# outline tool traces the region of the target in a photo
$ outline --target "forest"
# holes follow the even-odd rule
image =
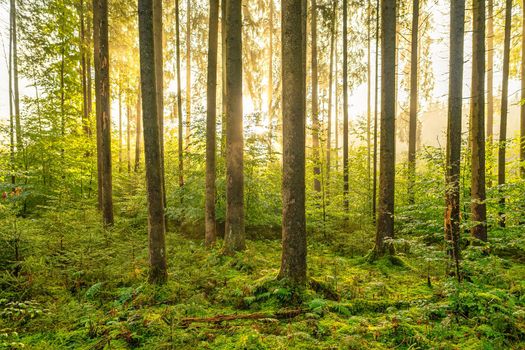
[[[525,349],[525,0],[0,0],[0,349]]]

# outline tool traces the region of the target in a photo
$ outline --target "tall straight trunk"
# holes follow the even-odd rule
[[[335,42],[336,14],[337,2],[334,0],[332,3],[332,13],[330,33],[330,47],[329,70],[328,100],[328,117],[327,128],[326,151],[326,193],[327,197],[330,197],[330,177],[331,163],[332,141],[332,122],[333,92],[333,85],[334,81],[333,77],[334,73],[334,54]]]
[[[216,199],[216,187],[215,183],[216,179],[216,123],[217,105],[216,101],[217,89],[217,62],[218,40],[218,30],[219,0],[210,0],[209,5],[209,22],[207,84],[207,116],[206,139],[206,192],[205,215],[205,245],[212,246],[216,240],[216,207],[215,203]]]
[[[17,21],[17,17],[16,0],[10,0],[11,22],[12,50],[12,62],[13,66],[12,68],[13,80],[14,102],[14,115],[16,135],[16,143],[17,151],[22,151],[23,147],[21,128],[20,111],[19,85],[18,72],[18,58]]]
[[[86,38],[84,6],[84,1],[80,0],[79,8],[80,26],[80,44],[79,44],[81,59],[81,80],[83,100],[82,111],[82,125],[84,133],[89,136],[90,135],[89,120],[88,92],[87,82],[88,78],[87,63],[86,63],[89,52],[87,49]]]
[[[283,135],[283,166],[282,199],[283,203],[282,218],[282,258],[279,278],[287,280],[297,284],[304,285],[307,279],[307,250],[305,204],[305,111],[306,101],[305,97],[306,75],[306,0],[282,0],[281,5],[282,33],[282,67]]]
[[[134,172],[138,172],[140,168],[141,149],[142,129],[141,96],[141,89],[139,84],[137,99],[136,110],[136,130],[135,153],[135,157]]]
[[[460,181],[461,159],[462,111],[463,87],[464,34],[465,20],[465,0],[452,0],[450,6],[451,10],[450,21],[451,25],[450,30],[449,87],[448,108],[447,146],[446,191],[445,234],[445,240],[448,245],[448,253],[455,265],[455,272],[457,279],[461,278],[459,271],[460,251],[459,241],[460,237]]]
[[[473,225],[471,229],[471,233],[474,237],[484,241],[488,240],[487,239],[486,206],[485,171],[485,145],[484,116],[485,98],[484,91],[485,69],[485,0],[473,0],[473,16],[472,71],[471,96],[470,125],[471,161],[471,212]]]
[[[394,238],[394,204],[395,182],[395,134],[396,98],[396,63],[396,0],[381,0],[381,15],[382,19],[381,32],[382,39],[381,44],[381,104],[380,137],[379,200],[375,252],[377,256],[382,256],[388,251],[390,255],[394,253],[392,244],[385,241]]]
[[[269,21],[268,36],[269,40],[268,59],[269,60],[268,69],[268,108],[269,137],[268,144],[269,154],[272,155],[273,129],[273,117],[274,119],[273,110],[273,36],[274,24],[273,20],[274,14],[274,0],[269,0]]]
[[[374,142],[373,149],[373,169],[372,200],[372,217],[375,224],[377,217],[377,171],[378,151],[377,153],[378,145],[378,108],[379,86],[379,52],[380,30],[380,0],[376,0],[376,28],[375,35],[376,33],[375,42],[375,73],[374,96],[374,125],[373,138]]]
[[[163,68],[163,18],[162,14],[163,10],[162,4],[162,0],[153,0],[153,28],[154,42],[155,65],[156,87],[157,95],[156,93],[159,131],[159,137],[161,160],[161,180],[164,198],[163,199],[164,206],[166,206],[165,176],[164,155],[164,100],[163,93],[164,89]]]
[[[419,13],[419,0],[413,0],[412,25],[411,56],[410,89],[409,134],[408,159],[408,200],[409,204],[415,204],[415,195],[414,190],[416,174],[416,161],[417,127],[418,103],[418,59]]]
[[[191,130],[191,0],[187,0],[186,27],[186,102],[186,148],[188,148],[190,144]]]
[[[10,159],[11,183],[14,185],[16,182],[16,177],[15,173],[16,169],[15,158],[15,130],[14,123],[15,115],[14,117],[13,94],[13,28],[12,23],[13,19],[12,14],[10,20],[11,21],[10,25],[9,58],[8,68],[9,92],[9,126],[10,148]]]
[[[160,144],[157,90],[155,69],[156,61],[154,45],[154,27],[153,0],[139,0],[138,10],[139,14],[139,34],[141,83],[145,154],[148,209],[148,234],[150,269],[149,276],[150,283],[161,284],[167,281],[167,272],[165,238],[165,228],[163,195],[161,167],[162,158]]]
[[[520,167],[520,172],[521,178],[525,178],[525,104],[522,103],[520,111],[520,160],[522,165]],[[525,0],[522,0],[522,44],[521,67],[521,100],[524,101],[525,99]]]
[[[312,145],[313,151],[314,173],[314,189],[317,193],[321,191],[320,173],[319,138],[319,132],[320,128],[319,126],[318,103],[318,75],[317,52],[317,7],[316,0],[311,0],[311,56],[312,104]]]
[[[498,150],[498,183],[500,191],[500,202],[499,223],[501,227],[505,227],[506,220],[505,211],[505,199],[502,186],[504,186],[506,181],[506,176],[505,172],[506,164],[506,153],[507,131],[508,98],[509,73],[510,57],[511,24],[512,18],[512,0],[506,0],[504,39],[503,73],[502,82],[501,116],[500,125],[500,130]]]
[[[487,23],[487,88],[487,141],[492,144],[493,138],[493,127],[494,105],[493,87],[494,67],[494,3],[493,5],[494,0],[488,0],[488,4],[487,8],[488,12]]]
[[[221,140],[220,151],[221,157],[225,157],[226,147],[226,109],[227,99],[226,68],[226,0],[221,0],[220,8],[221,14],[221,72],[222,94],[221,127]]]
[[[89,9],[87,12],[88,21],[87,19],[87,25],[86,48],[86,75],[87,83],[86,81],[87,87],[87,101],[88,115],[91,119],[92,109],[92,67],[91,60],[93,52],[91,49],[91,44],[92,40],[91,35],[95,32],[92,32],[91,27],[91,23],[92,23],[89,19]],[[88,121],[89,125],[89,133],[91,137],[91,120]]]
[[[242,23],[241,0],[226,0],[226,83],[227,87],[226,120],[226,178],[227,182],[226,195],[226,214],[224,252],[231,255],[236,251],[245,250],[244,212],[243,144],[242,65]]]
[[[122,89],[120,85],[122,83],[119,81],[118,103],[118,136],[119,134],[118,141],[118,172],[120,173],[122,169],[122,153],[123,139],[122,118]]]
[[[95,49],[95,77],[97,124],[97,147],[99,147],[97,154],[100,160],[98,164],[100,168],[99,176],[101,194],[103,221],[105,225],[113,225],[112,178],[111,139],[110,95],[109,72],[108,20],[108,4],[107,0],[93,0],[94,39]]]
[[[178,124],[178,163],[179,173],[178,175],[179,187],[184,187],[184,177],[183,173],[184,169],[183,156],[183,130],[182,107],[181,85],[180,58],[180,27],[179,0],[175,0],[176,42],[176,55],[177,77],[176,75],[177,83],[177,103],[176,101]]]
[[[126,140],[127,162],[127,169],[129,175],[131,172],[131,122],[132,118],[131,111],[131,107],[130,103],[129,96],[127,96],[126,113],[127,117],[126,128]]]
[[[367,146],[367,194],[369,197],[369,204],[371,204],[370,192],[371,192],[371,129],[371,0],[368,0],[367,7],[367,122],[366,126]]]
[[[343,0],[343,183],[344,181],[343,193],[344,209],[346,214],[348,214],[349,208],[348,194],[349,190],[349,183],[348,154],[349,148],[348,141],[348,51],[348,42],[347,44],[348,36],[347,30],[348,14],[348,0]]]

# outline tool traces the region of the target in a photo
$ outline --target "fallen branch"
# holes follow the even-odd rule
[[[273,313],[262,313],[242,314],[222,315],[218,315],[211,317],[200,318],[196,317],[183,318],[180,322],[181,322],[182,326],[186,327],[193,323],[220,323],[226,321],[240,320],[247,319],[251,320],[268,319],[290,319],[298,316],[305,311],[301,309],[292,309],[290,310],[286,310],[280,311]]]

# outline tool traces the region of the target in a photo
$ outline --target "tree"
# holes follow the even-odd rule
[[[376,23],[375,58],[375,73],[374,96],[374,117],[373,136],[374,142],[373,149],[373,169],[372,200],[372,216],[375,224],[377,217],[377,175],[378,151],[377,153],[378,145],[378,113],[379,81],[379,50],[380,28],[380,0],[376,0]]]
[[[330,32],[330,47],[329,70],[328,112],[327,134],[326,147],[326,187],[328,192],[330,188],[330,176],[331,164],[332,142],[332,108],[334,101],[333,95],[334,71],[334,61],[335,59],[334,54],[336,37],[337,7],[337,2],[334,0],[332,3],[331,23]],[[335,98],[335,104],[337,104],[337,98]],[[327,192],[327,197],[330,194]],[[337,113],[336,116],[337,119]],[[337,128],[336,131],[337,134]]]
[[[319,128],[318,101],[318,85],[317,42],[317,7],[316,0],[312,0],[311,5],[311,52],[312,96],[312,143],[314,167],[314,189],[317,193],[321,191],[320,173],[319,140]]]
[[[521,163],[520,172],[521,178],[525,178],[525,103],[522,102],[525,101],[525,20],[522,20],[522,44],[521,67],[521,98],[520,123],[520,159]],[[525,0],[522,0],[522,8],[523,14],[522,18],[525,18]]]
[[[186,23],[186,102],[186,147],[189,147],[191,134],[191,76],[191,0],[187,0]]]
[[[446,190],[445,235],[445,240],[449,246],[447,250],[449,255],[455,264],[455,273],[457,278],[460,279],[459,269],[460,253],[459,241],[460,235],[460,180],[461,158],[461,145],[463,82],[463,69],[465,6],[465,0],[453,0],[450,7],[451,9],[450,21],[451,25],[450,31],[449,86],[448,109],[447,145]]]
[[[349,184],[348,153],[349,149],[348,140],[348,42],[347,44],[348,38],[348,7],[347,0],[343,0],[343,179],[344,185],[343,192],[344,208],[346,214],[349,210],[348,194],[349,190]]]
[[[288,280],[298,284],[305,284],[307,263],[305,200],[305,124],[306,44],[306,0],[282,0],[281,4],[282,28],[282,65],[283,139],[283,165],[282,200],[283,204],[282,219],[282,258],[279,278]]]
[[[181,92],[180,49],[180,32],[179,9],[179,0],[175,0],[175,16],[176,38],[176,68],[177,92],[176,105],[178,124],[178,158],[179,172],[178,176],[179,182],[179,187],[183,187],[184,183],[184,176],[183,174],[184,170],[183,147],[183,143],[182,100]]]
[[[485,165],[485,143],[484,120],[485,97],[484,94],[485,72],[485,0],[473,0],[472,72],[471,95],[470,122],[471,166],[471,212],[473,224],[471,229],[471,233],[474,237],[484,241],[487,240],[486,212]]]
[[[209,28],[208,47],[207,90],[207,109],[206,144],[206,193],[205,216],[205,242],[207,246],[213,245],[216,240],[215,197],[216,187],[215,183],[216,179],[216,120],[217,108],[216,104],[217,86],[217,62],[218,40],[218,30],[219,0],[210,0],[209,5]]]
[[[93,0],[94,41],[95,81],[97,128],[97,152],[99,172],[99,195],[103,217],[103,221],[105,225],[113,225],[112,179],[111,138],[111,125],[110,108],[111,106],[109,86],[109,57],[108,34],[108,4],[107,0]]]
[[[141,147],[142,130],[142,126],[141,99],[141,89],[139,83],[137,100],[136,107],[136,129],[135,152],[135,157],[134,172],[138,172],[140,167]]]
[[[396,0],[381,0],[381,15],[382,19],[381,28],[381,87],[380,150],[380,164],[378,212],[376,237],[375,248],[375,254],[382,257],[387,251],[393,255],[393,245],[389,243],[387,247],[385,240],[394,238],[394,208],[395,178],[395,145],[396,87],[395,71],[396,41]]]
[[[512,0],[506,0],[504,39],[503,74],[502,79],[502,93],[501,108],[500,131],[498,149],[498,183],[501,194],[500,201],[499,223],[501,227],[505,227],[505,199],[502,188],[505,184],[506,145],[507,139],[507,125],[508,103],[509,68],[510,64],[510,50],[512,11]]]
[[[268,32],[268,38],[269,42],[268,55],[268,105],[269,141],[269,154],[272,155],[273,123],[273,90],[274,86],[273,81],[273,44],[274,16],[274,0],[269,0],[269,9]]]
[[[11,31],[12,49],[12,62],[13,86],[14,108],[14,116],[16,136],[16,143],[17,151],[22,151],[23,147],[21,127],[20,112],[19,84],[18,73],[18,49],[17,26],[17,15],[16,0],[10,0]]]
[[[227,183],[226,194],[226,215],[224,253],[231,254],[245,249],[244,214],[244,188],[243,165],[243,136],[242,73],[242,23],[241,0],[226,0],[226,84],[227,92],[226,101],[226,179]]]
[[[163,284],[167,279],[167,272],[165,238],[165,228],[163,195],[161,167],[161,153],[160,144],[157,91],[155,68],[156,62],[154,45],[153,0],[139,0],[138,10],[139,16],[139,32],[140,62],[142,101],[142,110],[144,129],[144,138],[148,205],[148,221],[149,255],[150,264],[149,281],[155,284]]]
[[[417,127],[418,103],[418,44],[419,22],[419,0],[413,0],[412,21],[411,57],[410,86],[409,137],[408,164],[408,200],[410,204],[415,204],[415,195],[414,191],[416,172],[416,149]]]
[[[493,127],[494,105],[494,98],[493,94],[494,86],[493,80],[494,74],[494,0],[488,0],[488,4],[487,8],[488,12],[487,23],[487,92],[487,139],[492,144],[493,136]]]

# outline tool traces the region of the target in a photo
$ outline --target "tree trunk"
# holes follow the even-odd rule
[[[118,143],[118,172],[120,173],[122,170],[122,153],[123,139],[122,118],[122,91],[120,77],[119,78],[119,82],[118,103],[118,136],[119,134]]]
[[[395,75],[396,69],[395,65],[396,49],[396,0],[381,0],[381,15],[383,19],[381,27],[381,35],[382,39],[381,44],[381,104],[380,137],[379,200],[375,252],[377,256],[383,256],[387,251],[391,254],[394,253],[392,243],[386,241],[394,238],[394,204],[395,182],[395,134],[396,98],[396,79]]]
[[[326,189],[326,195],[329,199],[330,195],[330,177],[331,163],[332,141],[332,118],[333,96],[333,88],[334,78],[333,80],[334,72],[334,54],[335,42],[336,20],[336,16],[337,2],[334,0],[332,3],[332,13],[330,33],[330,53],[329,64],[328,109],[327,137],[326,144]]]
[[[373,181],[372,188],[372,216],[374,223],[376,223],[377,215],[377,171],[378,151],[377,153],[378,145],[378,118],[379,74],[379,52],[380,30],[380,0],[376,0],[376,23],[375,58],[375,73],[374,96],[374,127],[373,136],[374,142],[373,149]]]
[[[218,22],[219,0],[210,0],[209,19],[208,55],[207,82],[207,117],[206,140],[206,193],[205,216],[205,242],[206,246],[212,246],[216,240],[216,217],[215,213],[216,189],[215,183],[216,179],[216,116],[217,108],[216,104],[217,86],[217,62],[218,40]]]
[[[188,149],[190,144],[191,132],[191,0],[187,0],[186,27],[186,102],[186,149]]]
[[[141,148],[142,131],[141,102],[141,89],[139,84],[138,92],[137,96],[136,113],[136,132],[135,153],[135,157],[134,172],[138,172],[140,168]]]
[[[494,65],[494,11],[493,13],[494,6],[493,4],[494,0],[488,0],[488,4],[487,31],[487,133],[487,141],[492,144],[493,138],[493,120],[494,110],[493,87]]]
[[[110,95],[109,74],[108,20],[108,4],[107,0],[93,0],[94,39],[95,47],[95,77],[97,124],[97,142],[99,162],[99,177],[101,194],[103,221],[105,225],[113,225],[112,178],[111,139]]]
[[[312,96],[312,145],[313,151],[314,173],[314,189],[317,193],[321,191],[320,173],[319,140],[319,131],[318,98],[318,75],[317,52],[317,7],[316,0],[311,0],[311,41],[311,52]]]
[[[11,182],[13,185],[16,183],[16,179],[15,148],[15,121],[13,101],[13,40],[13,12],[11,12],[10,21],[10,25],[9,58],[8,70],[9,70],[8,76],[9,84],[9,126],[10,148],[10,160]]]
[[[415,204],[415,195],[414,190],[416,175],[416,162],[417,126],[418,104],[418,59],[419,13],[419,0],[413,0],[412,30],[411,53],[410,93],[409,141],[408,160],[408,200],[409,204]]]
[[[161,284],[167,280],[167,273],[165,239],[165,228],[161,164],[161,155],[159,130],[157,89],[155,69],[156,60],[154,47],[153,0],[139,0],[139,16],[140,69],[141,75],[142,107],[143,114],[146,175],[148,203],[148,227],[150,268],[149,277],[150,283]]]
[[[347,219],[349,208],[348,194],[349,190],[349,178],[348,159],[349,155],[348,134],[348,51],[348,32],[347,28],[348,16],[348,4],[347,0],[343,0],[343,179],[344,183],[343,194],[345,217]]]
[[[17,151],[22,151],[23,147],[21,128],[20,111],[19,85],[18,74],[18,56],[17,49],[18,45],[17,34],[17,17],[16,0],[10,0],[11,21],[12,49],[12,69],[13,79],[14,101],[14,114],[16,137],[16,145]]]
[[[473,0],[473,18],[472,71],[470,125],[471,159],[471,212],[473,225],[471,229],[471,233],[474,237],[484,241],[487,241],[485,175],[485,143],[484,118],[485,98],[484,94],[485,66],[485,0]]]
[[[371,128],[371,0],[368,0],[367,5],[367,122],[366,126],[367,154],[367,195],[369,198],[368,204],[371,204],[370,192],[371,192]]]
[[[79,46],[81,58],[81,79],[83,100],[82,111],[82,125],[84,132],[87,136],[90,136],[89,117],[88,93],[87,80],[88,80],[87,75],[89,74],[87,70],[87,63],[86,63],[89,52],[87,47],[86,32],[85,28],[84,1],[80,0],[79,8],[80,26],[80,42]]]
[[[274,12],[274,0],[269,0],[269,34],[268,32],[269,41],[268,60],[269,58],[268,73],[268,114],[269,136],[268,145],[269,155],[272,156],[273,131],[273,91],[273,34],[274,26],[273,22]]]
[[[177,103],[176,101],[178,124],[178,148],[179,174],[178,179],[179,183],[179,187],[184,187],[184,177],[183,173],[184,169],[183,150],[183,136],[182,101],[181,91],[180,54],[180,27],[179,0],[175,0],[176,40],[176,47],[177,83]]]
[[[225,235],[224,250],[225,254],[232,254],[236,251],[245,250],[244,211],[243,144],[242,66],[242,23],[241,0],[226,0],[226,83],[227,87],[226,120],[226,178],[227,182],[226,195],[227,202],[226,211]]]
[[[127,165],[127,169],[129,175],[131,172],[131,121],[132,117],[131,112],[131,108],[129,96],[127,96],[127,102],[126,107],[127,111],[126,115],[127,115],[126,131],[126,135]]]
[[[226,68],[226,0],[221,0],[220,8],[221,12],[221,70],[222,94],[221,127],[221,136],[220,151],[221,157],[225,157],[226,147],[226,111],[227,99]]]
[[[294,283],[304,285],[306,282],[307,262],[305,202],[305,122],[306,48],[306,0],[282,0],[281,4],[282,28],[282,73],[283,131],[283,172],[282,195],[283,206],[282,217],[282,260],[279,278],[288,280]],[[304,52],[300,56],[298,52]]]
[[[510,53],[511,28],[512,14],[512,0],[506,0],[504,39],[503,73],[502,82],[501,118],[500,123],[500,130],[498,150],[498,182],[500,194],[500,200],[499,223],[501,227],[505,227],[506,220],[505,211],[505,200],[503,187],[505,184],[506,151],[507,133],[508,96]]]
[[[520,118],[520,160],[522,165],[520,167],[520,174],[522,179],[525,179],[525,104],[521,103]],[[525,101],[525,0],[522,0],[522,44],[521,67],[521,101]]]
[[[448,245],[448,254],[455,264],[455,272],[457,279],[461,278],[459,272],[460,250],[459,242],[460,236],[460,185],[462,122],[463,88],[463,77],[465,10],[465,0],[451,0],[451,7],[450,24],[451,22],[450,35],[449,84],[447,141],[446,194],[445,231],[445,240]]]

